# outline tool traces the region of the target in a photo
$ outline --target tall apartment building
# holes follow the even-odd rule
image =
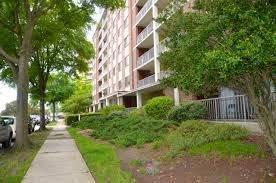
[[[163,39],[159,36],[162,25],[154,21],[162,11],[168,4],[170,0],[126,0],[126,8],[113,11],[105,10],[103,13],[93,37],[93,41],[96,52],[96,56],[92,61],[90,66],[91,70],[90,74],[93,86],[93,100],[92,107],[94,112],[106,106],[113,104],[121,104],[128,108],[136,107],[140,107],[145,104],[148,99],[157,96],[171,96],[177,105],[182,100],[192,98],[185,95],[176,88],[163,88],[160,84],[160,79],[167,76],[167,72],[163,71],[160,66],[159,55],[165,48],[162,43]]]

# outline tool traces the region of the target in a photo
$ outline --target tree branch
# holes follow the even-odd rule
[[[11,56],[7,53],[4,51],[2,47],[0,47],[0,54],[4,59],[7,63],[11,63],[15,65],[15,66],[18,65],[18,59],[15,58]]]
[[[23,4],[24,2],[24,8],[27,20],[30,20],[31,16],[31,12],[30,7],[29,0],[24,0]]]

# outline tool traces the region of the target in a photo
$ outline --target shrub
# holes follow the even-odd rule
[[[132,110],[129,112],[130,117],[131,116],[136,116],[145,117],[145,112],[144,108],[140,108]]]
[[[173,106],[173,100],[171,98],[164,96],[160,96],[162,97],[156,97],[148,101],[146,105],[145,104],[144,109],[147,115],[156,119],[166,119],[168,112]]]
[[[68,114],[65,118],[65,120],[66,124],[70,126],[71,125],[74,123],[79,121],[79,114],[70,114],[69,116]],[[98,113],[82,113],[84,114],[80,114],[80,119],[82,119],[86,117],[93,116],[98,116],[102,114]]]
[[[217,124],[211,123],[195,120],[190,120],[181,124],[179,128],[166,136],[163,141],[163,145],[167,146],[169,149],[167,156],[174,157],[183,150],[185,150],[205,144],[212,142],[218,141],[229,140],[237,140],[242,139],[248,136],[249,134],[248,130],[239,126],[235,125],[225,124]]]
[[[104,115],[108,115],[113,112],[118,111],[125,111],[125,107],[122,105],[109,105],[111,106],[107,106],[100,110],[100,113]]]
[[[172,108],[168,114],[168,118],[169,120],[173,120],[178,122],[187,120],[198,119],[202,119],[203,117],[206,113],[206,107],[200,103],[194,102],[191,103],[183,104],[180,106],[174,107],[173,110]]]
[[[77,122],[79,117],[78,118],[78,114],[70,114],[72,115],[67,115],[65,118],[65,120],[66,124],[70,126],[71,125],[73,124],[71,123]]]

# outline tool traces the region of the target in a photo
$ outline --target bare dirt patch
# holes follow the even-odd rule
[[[147,145],[142,148],[132,148],[120,149],[117,151],[119,159],[121,160],[121,168],[132,173],[132,174],[138,183],[190,183],[194,182],[199,183],[225,183],[223,182],[232,183],[276,183],[276,159],[269,150],[269,147],[265,144],[262,136],[258,135],[253,135],[244,141],[251,143],[257,143],[266,153],[265,158],[253,157],[230,159],[221,158],[214,156],[193,156],[185,155],[175,160],[168,162],[159,162],[158,157],[163,153],[162,151],[158,152],[151,150]],[[135,160],[139,160],[142,162],[142,166],[134,166],[130,163]]]
[[[151,149],[149,145],[145,145],[139,148],[135,147],[117,149],[117,155],[121,162],[121,167],[122,169],[131,173],[135,179],[137,183],[276,183],[276,157],[273,155],[265,141],[263,136],[257,134],[253,134],[243,141],[247,143],[253,143],[258,145],[262,150],[266,152],[266,156],[262,158],[260,157],[251,157],[231,159],[221,158],[209,155],[207,156],[190,156],[186,154],[174,160],[167,162],[163,162],[159,160],[160,155],[164,154],[166,150],[157,151]],[[99,143],[107,144],[109,142],[95,139],[90,136],[92,130],[81,130],[79,133],[90,138],[90,139]],[[131,163],[136,160],[141,161],[142,165],[140,166],[136,166]]]

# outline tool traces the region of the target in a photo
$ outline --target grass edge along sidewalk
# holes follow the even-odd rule
[[[20,183],[31,165],[32,162],[38,152],[51,131],[52,130],[46,130],[48,131],[38,132],[34,133],[30,135],[31,144],[30,148],[24,149],[25,150],[17,149],[13,149],[5,150],[4,152],[0,152],[0,182],[11,183]]]
[[[120,166],[120,162],[116,154],[115,150],[112,146],[105,144],[101,144],[93,142],[92,140],[78,133],[78,130],[73,128],[68,128],[68,131],[73,139],[75,140],[76,144],[86,163],[90,171],[95,178],[97,183],[103,183],[107,182],[118,183],[129,183],[134,182],[130,174],[121,170]]]

